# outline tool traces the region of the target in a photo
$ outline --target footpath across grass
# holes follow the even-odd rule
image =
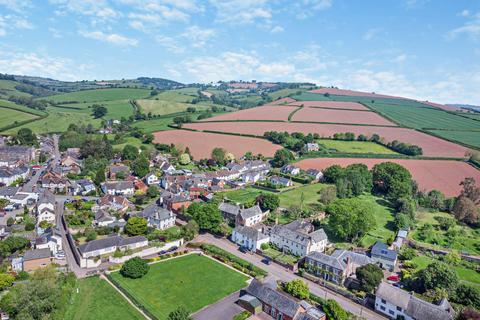
[[[218,301],[230,294],[244,288],[247,284],[248,277],[225,266],[207,257],[192,254],[151,265],[147,275],[139,279],[124,278],[118,271],[110,275],[120,286],[140,303],[152,314],[159,319],[166,319],[169,313],[182,305],[192,313]]]
[[[72,299],[72,303],[69,307],[65,315],[65,320],[92,320],[96,319],[109,320],[123,319],[140,320],[145,318],[123,298],[111,285],[97,277],[93,277],[84,279],[78,281],[78,294],[75,289]]]

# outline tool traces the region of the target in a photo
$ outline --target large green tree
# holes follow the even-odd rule
[[[132,236],[141,235],[145,235],[147,231],[147,221],[142,217],[133,217],[129,218],[126,225],[125,226],[125,230],[128,234]]]
[[[307,299],[310,295],[308,286],[307,285],[303,280],[297,279],[286,283],[285,287],[285,291],[292,295],[293,296],[299,299]]]
[[[217,164],[222,165],[224,164],[226,160],[226,156],[227,152],[224,148],[216,147],[218,148],[214,148],[211,153],[211,159],[215,161]]]
[[[123,148],[122,155],[122,159],[127,160],[135,160],[138,156],[139,152],[137,147],[136,147],[132,145],[128,144]]]
[[[149,161],[146,157],[146,156],[142,154],[132,163],[131,167],[134,173],[137,177],[143,177],[148,174],[150,169],[150,165]]]
[[[410,172],[404,167],[396,163],[390,162],[384,162],[374,166],[372,170],[373,185],[374,191],[383,194],[392,199],[396,199],[402,197],[412,197],[412,188],[413,184]]]
[[[454,291],[458,285],[459,281],[457,273],[448,265],[439,261],[435,261],[429,265],[424,269],[419,271],[417,275],[419,284],[425,291],[439,288],[440,289],[444,289],[450,292]]]
[[[223,220],[221,213],[217,206],[213,203],[192,203],[187,210],[187,214],[197,222],[200,229],[209,230],[217,233],[221,231],[220,229],[220,225]]]
[[[135,279],[140,278],[147,274],[149,270],[149,266],[146,260],[144,260],[139,257],[135,257],[128,260],[123,264],[121,269],[120,272],[124,277]]]
[[[364,235],[375,227],[376,224],[374,216],[372,212],[370,204],[357,198],[352,198],[350,199],[337,199],[327,207],[326,211],[328,214],[328,224],[332,231],[339,237],[345,240],[353,241]]]
[[[455,216],[457,220],[470,224],[476,224],[478,221],[478,209],[474,202],[469,198],[465,196],[460,196],[455,202],[452,211]]]
[[[38,145],[38,141],[36,136],[30,128],[23,128],[18,130],[16,137],[17,142],[22,145],[34,146]]]
[[[361,266],[356,269],[356,277],[360,285],[360,289],[364,291],[369,293],[373,292],[380,283],[383,278],[383,272],[381,268],[374,264],[366,264],[368,265]]]
[[[286,149],[280,149],[275,152],[274,157],[272,161],[272,165],[275,167],[281,167],[291,162],[295,159],[293,153]]]
[[[265,211],[268,210],[271,212],[273,212],[279,207],[280,203],[280,199],[278,195],[271,193],[262,193],[255,198],[257,202],[261,208],[261,209]]]

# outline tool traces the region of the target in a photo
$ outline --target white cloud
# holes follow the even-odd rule
[[[0,36],[5,36],[11,32],[20,29],[32,29],[35,27],[29,21],[23,18],[19,17],[15,15],[10,15],[10,14],[4,16],[0,15]]]
[[[329,8],[332,6],[333,2],[332,0],[304,0],[303,2],[305,6],[308,6],[314,9],[315,10],[324,10]]]
[[[203,47],[210,39],[216,35],[216,31],[213,29],[204,28],[200,28],[200,27],[195,25],[187,28],[182,34],[182,36],[188,40],[190,40],[189,41],[193,47]]]
[[[285,29],[281,26],[278,26],[278,25],[274,27],[270,30],[270,33],[274,34],[283,32],[284,30]]]
[[[314,13],[314,11],[317,11],[329,9],[333,4],[333,0],[304,0],[296,3],[295,3],[294,7],[294,11],[297,11],[296,16],[299,19],[305,19],[312,16]]]
[[[170,37],[159,35],[155,37],[156,42],[158,43],[169,51],[175,53],[183,53],[186,49],[180,45],[175,39]]]
[[[31,1],[27,0],[0,0],[0,6],[5,6],[7,9],[21,13],[19,12],[21,12],[27,8],[31,7],[32,5]]]
[[[454,39],[458,36],[462,35],[466,35],[469,36],[474,39],[480,39],[480,18],[479,20],[471,22],[468,23],[461,27],[452,30],[447,34],[447,38],[450,39]]]
[[[91,67],[86,64],[80,64],[68,59],[60,57],[52,57],[35,53],[15,52],[0,49],[0,71],[10,74],[49,77],[64,80],[80,80],[88,78],[86,74]]]
[[[210,0],[211,5],[217,10],[217,22],[237,25],[246,24],[250,24],[258,22],[269,22],[272,17],[272,11],[268,4],[268,0]]]
[[[79,31],[79,34],[84,37],[87,38],[98,40],[110,43],[121,46],[136,46],[138,43],[137,39],[129,38],[119,34],[113,33],[108,34],[101,31]]]
[[[373,28],[368,30],[367,30],[363,36],[363,39],[367,41],[373,40],[375,38],[380,34],[381,30],[382,29],[377,28]]]
[[[466,9],[459,13],[460,16],[466,17],[470,16],[470,11]]]
[[[62,38],[62,34],[61,33],[58,29],[50,27],[49,29],[48,29],[54,38]]]
[[[397,63],[402,63],[406,61],[408,57],[406,54],[401,54],[397,56],[391,61]]]
[[[67,13],[73,13],[88,16],[94,17],[101,20],[112,20],[120,18],[122,16],[121,12],[116,10],[109,4],[107,0],[49,0],[51,4],[56,5],[60,8],[56,13],[60,15],[64,15]]]

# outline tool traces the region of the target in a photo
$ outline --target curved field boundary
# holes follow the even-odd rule
[[[332,165],[337,164],[342,166],[346,166],[356,163],[363,163],[371,168],[376,164],[389,161],[397,163],[405,167],[411,172],[413,179],[417,181],[421,190],[431,190],[435,189],[441,191],[448,197],[458,196],[462,189],[459,183],[468,177],[473,177],[475,180],[480,181],[480,171],[476,169],[467,162],[447,160],[428,160],[394,159],[340,158],[318,158],[314,159],[308,159],[300,161],[296,165],[303,169],[315,169],[322,170]]]
[[[287,122],[241,122],[241,125],[237,123],[223,122],[209,123],[205,122],[199,123],[194,123],[184,124],[184,127],[203,131],[207,130],[221,132],[226,132],[262,136],[265,132],[270,131],[287,132],[291,133],[295,132],[310,133],[317,133],[322,137],[330,137],[337,133],[351,132],[357,135],[362,134],[369,136],[376,133],[382,137],[387,141],[397,140],[406,143],[414,144],[422,147],[424,156],[429,157],[437,157],[464,158],[468,149],[462,146],[443,139],[411,129],[398,127],[381,127],[369,126],[309,123]]]
[[[48,113],[46,111],[34,109],[5,100],[0,100],[0,107],[9,109],[34,115],[40,117],[44,116]]]
[[[302,104],[300,107],[292,111],[288,116],[288,121],[290,122],[295,114],[296,113],[305,108],[304,107]]]
[[[305,101],[300,101],[288,104],[291,105],[304,105],[305,107],[326,108],[331,108],[335,109],[344,110],[342,109],[349,110],[368,111],[370,110],[358,102],[346,101],[341,101],[323,100],[319,101],[311,100]]]

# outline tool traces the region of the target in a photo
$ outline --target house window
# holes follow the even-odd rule
[[[398,312],[399,310],[401,313],[402,309],[402,308],[397,306],[396,308]]]
[[[390,315],[394,315],[395,313],[393,310],[389,310],[389,313]]]
[[[386,310],[384,306],[380,306],[380,308],[383,312],[384,311]]]
[[[386,304],[386,300],[382,299],[381,298],[381,302],[384,304]]]

